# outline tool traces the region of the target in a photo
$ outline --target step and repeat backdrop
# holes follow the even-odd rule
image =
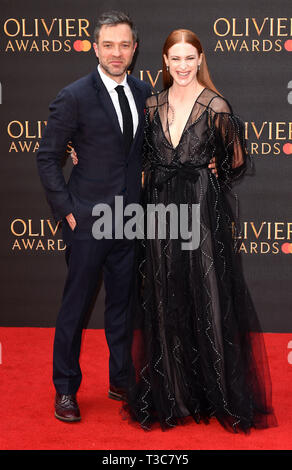
[[[292,145],[292,0],[281,1],[193,0],[153,0],[137,1],[63,0],[44,2],[33,0],[1,0],[0,49],[1,59],[0,84],[1,100],[0,109],[1,123],[0,144],[1,254],[0,287],[1,291],[0,326],[29,326],[50,327],[55,325],[66,275],[65,248],[61,232],[50,213],[36,169],[36,156],[48,116],[48,106],[60,89],[93,70],[98,65],[92,46],[92,36],[97,16],[102,12],[112,9],[124,10],[132,16],[139,30],[139,46],[132,71],[133,75],[151,84],[154,91],[162,90],[161,68],[162,48],[165,38],[173,29],[187,28],[197,33],[203,44],[210,72],[216,87],[229,101],[245,123],[249,147],[255,166],[255,174],[247,177],[235,188],[240,200],[240,212],[243,231],[239,245],[246,279],[254,300],[264,332],[292,332],[291,304],[292,300],[292,219],[291,215]],[[103,328],[104,291],[101,277],[95,305],[87,320],[86,327]],[[71,158],[64,158],[64,172],[67,178],[72,168]]]

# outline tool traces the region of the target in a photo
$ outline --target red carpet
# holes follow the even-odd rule
[[[1,399],[0,450],[82,450],[120,450],[149,449],[188,450],[283,450],[292,449],[292,408],[291,404],[292,380],[292,366],[288,362],[288,343],[292,338],[292,334],[264,334],[269,357],[273,384],[274,405],[279,425],[275,428],[264,430],[254,430],[249,435],[233,434],[226,431],[214,420],[208,425],[200,424],[191,421],[186,425],[164,432],[158,428],[149,433],[122,419],[119,413],[120,403],[107,398],[108,375],[108,353],[103,330],[88,330],[84,332],[81,360],[83,379],[78,396],[82,417],[82,422],[69,424],[56,420],[53,414],[54,389],[51,382],[52,368],[52,347],[54,330],[41,328],[0,328],[0,338],[2,354],[0,393]]]

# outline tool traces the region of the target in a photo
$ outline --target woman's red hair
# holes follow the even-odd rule
[[[205,55],[201,43],[199,39],[195,33],[189,30],[183,29],[179,29],[171,32],[167,38],[164,44],[163,49],[163,56],[165,55],[167,56],[169,50],[173,45],[181,42],[185,42],[190,44],[194,46],[197,50],[199,54],[203,53],[201,64],[197,74],[197,78],[199,83],[203,86],[215,92],[220,95],[220,94],[211,80],[207,65]],[[168,88],[173,84],[173,80],[169,72],[167,71],[165,61],[163,57],[163,68],[162,66],[163,84],[164,88]]]

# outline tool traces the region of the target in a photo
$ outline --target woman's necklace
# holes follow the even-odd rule
[[[174,122],[175,118],[175,110],[172,104],[170,103],[169,96],[170,93],[169,92],[171,90],[168,90],[168,94],[167,100],[168,104],[168,124],[169,128]],[[169,116],[169,111],[171,111],[171,116]],[[199,86],[195,87],[198,88],[198,87]]]
[[[168,122],[168,126],[171,126],[173,124],[175,117],[175,111],[173,106],[168,102]],[[169,111],[171,111],[171,118],[169,115],[170,114]]]

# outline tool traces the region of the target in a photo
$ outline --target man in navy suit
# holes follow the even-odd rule
[[[105,332],[110,353],[109,366],[109,398],[122,399],[126,380],[124,367],[126,340],[126,316],[131,286],[134,252],[134,240],[108,238],[98,240],[91,235],[94,218],[91,211],[97,203],[105,203],[113,208],[116,196],[121,196],[124,204],[139,203],[141,179],[141,161],[145,100],[151,93],[150,86],[127,74],[137,45],[137,32],[130,18],[122,12],[108,12],[99,18],[95,32],[94,51],[99,60],[98,68],[88,75],[65,87],[58,95],[50,107],[51,112],[37,157],[39,174],[56,221],[63,220],[63,237],[67,245],[66,252],[68,271],[62,302],[56,324],[53,365],[53,379],[56,390],[55,407],[55,417],[68,422],[81,420],[76,396],[82,377],[79,362],[81,339],[84,317],[94,297],[100,272],[103,271],[106,296],[105,307]],[[67,185],[60,164],[69,140],[78,154],[78,164],[73,169]]]

